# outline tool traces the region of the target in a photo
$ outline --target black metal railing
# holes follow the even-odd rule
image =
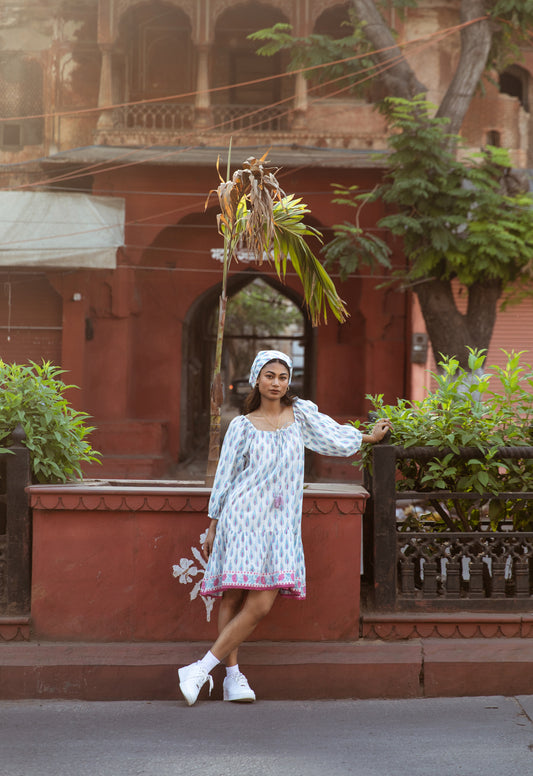
[[[29,450],[21,444],[25,433],[19,425],[13,433],[13,445],[8,453],[0,454],[0,615],[10,615],[27,614],[30,610],[31,559],[31,521],[29,499],[26,489],[31,480]]]
[[[436,448],[404,448],[383,444],[373,448],[373,476],[366,481],[372,496],[367,510],[366,559],[368,564],[367,581],[373,582],[368,604],[377,611],[469,610],[476,611],[528,610],[533,607],[533,532],[517,531],[509,524],[502,525],[499,530],[492,530],[488,519],[482,522],[477,531],[433,530],[403,530],[397,519],[398,502],[437,504],[471,501],[486,506],[490,501],[520,502],[520,507],[533,515],[533,492],[509,492],[494,494],[463,493],[443,491],[425,492],[397,490],[397,463],[398,459],[425,460],[444,457],[452,451]],[[533,459],[533,447],[509,447],[498,450],[499,459]],[[457,455],[461,458],[481,457],[478,448],[463,448]]]

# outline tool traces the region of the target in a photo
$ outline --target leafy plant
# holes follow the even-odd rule
[[[506,501],[489,498],[504,492],[533,492],[533,459],[501,459],[497,453],[501,447],[521,447],[533,445],[533,366],[521,364],[522,353],[508,353],[505,367],[491,366],[492,373],[483,371],[485,356],[483,352],[470,349],[468,369],[461,368],[457,359],[444,357],[439,364],[439,372],[433,375],[436,385],[435,390],[420,401],[399,400],[396,405],[385,405],[382,395],[368,396],[374,411],[381,417],[389,417],[395,426],[389,443],[406,448],[417,447],[434,447],[446,452],[445,456],[428,459],[399,459],[397,464],[400,475],[397,485],[398,491],[417,491],[421,494],[443,490],[443,499],[429,499],[433,511],[440,515],[443,527],[459,530],[470,530],[479,526],[482,513],[479,500],[446,500],[445,492],[471,493],[485,495],[485,510],[493,528],[507,520],[512,520],[515,528],[533,530],[533,516],[525,501],[519,499]],[[363,464],[371,468],[371,449],[364,449]],[[460,455],[463,448],[471,448],[475,452],[465,459]]]
[[[5,445],[1,452],[10,444],[12,431],[20,422],[26,435],[24,443],[29,450],[33,475],[38,482],[65,481],[73,477],[82,477],[80,463],[97,461],[99,454],[92,448],[86,437],[95,429],[86,425],[88,414],[72,408],[64,394],[66,390],[75,387],[64,384],[60,378],[64,371],[48,362],[43,362],[41,366],[31,361],[28,365],[8,364],[0,360],[0,385],[1,393],[0,416],[0,444]]]
[[[468,347],[488,348],[498,304],[504,289],[518,280],[529,281],[533,276],[533,197],[523,191],[524,182],[511,173],[509,154],[505,149],[491,147],[458,161],[453,150],[457,137],[447,132],[447,119],[432,116],[434,107],[421,96],[413,100],[387,98],[383,108],[389,118],[392,132],[389,141],[391,152],[386,158],[388,168],[383,181],[369,193],[358,193],[355,187],[335,187],[336,203],[355,207],[355,221],[334,226],[335,238],[324,250],[327,265],[339,265],[342,275],[354,272],[363,264],[371,267],[388,266],[390,249],[381,238],[363,232],[359,225],[359,212],[364,205],[380,200],[393,211],[377,221],[377,228],[389,231],[401,240],[408,265],[393,274],[405,286],[412,286],[419,299],[436,360],[441,353],[458,358],[464,368],[468,360]],[[452,290],[452,280],[461,283],[469,296],[465,314],[459,311]]]
[[[222,348],[227,306],[227,279],[230,265],[242,248],[248,251],[254,262],[260,266],[265,261],[273,263],[279,279],[284,282],[288,260],[301,282],[304,300],[313,324],[317,325],[323,315],[326,321],[328,308],[341,323],[346,319],[347,311],[338,294],[334,283],[305,240],[311,236],[321,241],[321,232],[303,222],[304,217],[310,212],[301,199],[285,194],[276,178],[277,168],[269,167],[265,155],[259,159],[250,156],[229,178],[229,160],[226,180],[219,174],[220,182],[216,191],[221,212],[217,215],[218,228],[224,242],[224,257],[211,397],[209,447],[206,484],[212,485],[219,457],[221,409],[223,395],[221,375]]]
[[[362,95],[368,87],[366,80],[362,86],[358,85],[359,75],[375,69],[376,65],[366,53],[371,49],[364,32],[364,26],[357,18],[354,11],[350,8],[348,18],[341,26],[338,37],[313,33],[304,37],[295,37],[292,33],[292,25],[280,22],[269,28],[260,30],[249,35],[250,40],[261,42],[261,47],[255,52],[261,56],[272,56],[281,51],[289,52],[290,59],[289,70],[304,70],[305,77],[316,85],[331,84],[344,95],[352,90]]]

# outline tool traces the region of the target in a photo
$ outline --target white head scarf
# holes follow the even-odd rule
[[[284,362],[289,367],[289,385],[292,378],[292,361],[289,356],[279,351],[273,350],[265,350],[263,351],[259,351],[255,358],[250,371],[249,382],[252,388],[254,388],[262,368],[271,361],[278,359]]]

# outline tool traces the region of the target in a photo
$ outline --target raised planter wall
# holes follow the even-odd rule
[[[210,491],[202,487],[178,487],[163,483],[125,484],[66,486],[31,486],[29,490],[33,515],[32,624],[34,638],[70,641],[209,641],[216,636],[217,603],[210,613],[202,597],[190,598],[204,571],[199,559],[200,536],[207,528],[206,510]],[[307,568],[307,601],[277,600],[272,613],[252,636],[254,640],[303,640],[307,641],[352,640],[359,636],[361,521],[368,493],[361,486],[311,486],[305,489],[303,512],[303,537]],[[175,563],[183,570],[176,579],[171,573]]]

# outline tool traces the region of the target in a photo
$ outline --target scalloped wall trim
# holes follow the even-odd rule
[[[460,639],[483,638],[533,638],[533,613],[522,614],[518,613],[507,615],[482,615],[472,614],[441,616],[425,615],[421,617],[405,615],[400,616],[390,615],[364,615],[361,619],[361,637],[367,639],[377,639],[385,641],[393,641],[424,638]]]

